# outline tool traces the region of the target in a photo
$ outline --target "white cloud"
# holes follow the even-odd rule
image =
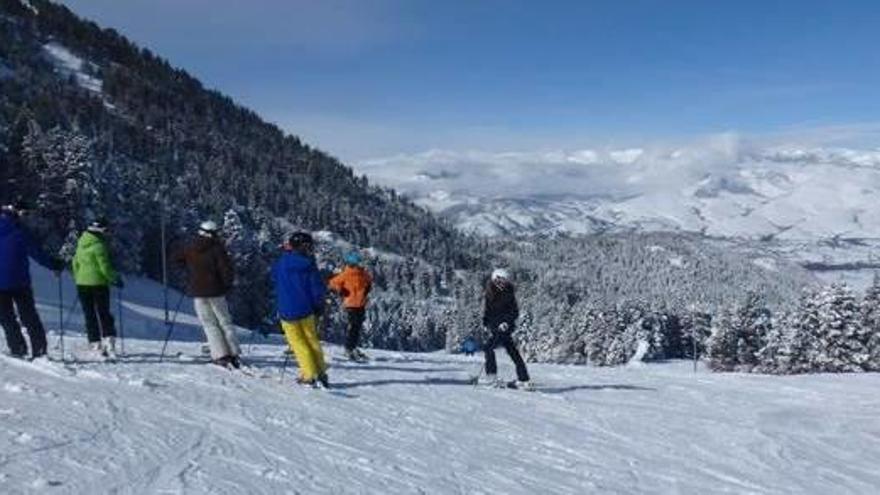
[[[419,196],[426,195],[437,189],[482,197],[583,196],[599,194],[632,194],[636,183],[639,188],[675,182],[672,178],[704,173],[705,167],[720,166],[729,160],[732,146],[728,139],[710,139],[689,147],[670,148],[662,146],[622,148],[491,152],[474,150],[462,151],[435,149],[417,153],[403,153],[381,158],[365,160],[355,164],[356,169],[379,182]]]
[[[614,161],[621,164],[631,164],[637,161],[643,154],[644,150],[637,148],[629,148],[631,149],[617,150],[613,150],[608,153],[609,157]]]
[[[819,164],[837,167],[857,167],[880,168],[880,150],[803,146],[793,140],[785,144],[775,136],[771,138],[745,138],[733,132],[705,137],[685,143],[656,143],[634,147],[615,147],[565,150],[507,151],[494,152],[474,150],[461,151],[437,149],[416,153],[404,153],[356,162],[356,170],[367,175],[373,180],[418,197],[425,197],[436,191],[443,191],[444,202],[450,195],[487,198],[626,196],[680,191],[687,184],[698,184],[705,176],[729,187],[736,187],[736,175],[757,163],[772,171],[774,163],[781,165],[796,162],[802,165]]]

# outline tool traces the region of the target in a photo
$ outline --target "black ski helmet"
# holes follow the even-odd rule
[[[26,212],[31,209],[30,205],[21,197],[17,197],[11,201],[7,202],[2,205],[2,212],[18,217],[23,215]]]
[[[314,248],[314,240],[311,234],[304,232],[297,232],[290,235],[287,241],[288,246],[293,250],[305,253],[312,253]]]

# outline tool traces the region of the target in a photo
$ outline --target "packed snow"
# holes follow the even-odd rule
[[[880,395],[880,376],[874,374],[783,377],[693,372],[691,363],[679,362],[610,368],[532,365],[537,392],[473,387],[467,379],[481,368],[478,357],[372,351],[373,361],[365,365],[343,362],[340,349],[330,345],[332,390],[307,390],[294,385],[295,363],[285,367],[280,336],[252,341],[250,332],[241,331],[250,374],[226,371],[206,364],[190,325],[177,333],[164,363],[158,360],[163,338],[162,295],[154,283],[130,280],[123,309],[127,338],[125,355],[117,364],[90,361],[77,319],[72,317],[65,340],[68,363],[30,363],[0,357],[0,476],[4,493],[462,493],[485,494],[550,493],[875,493],[880,484]],[[57,284],[51,276],[39,270],[37,288],[40,310],[57,346]],[[512,365],[501,357],[501,373],[512,377]],[[189,304],[184,304],[184,323],[194,323]]]

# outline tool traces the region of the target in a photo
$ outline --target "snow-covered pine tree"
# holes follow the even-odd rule
[[[793,373],[806,373],[815,369],[815,355],[821,344],[819,340],[820,312],[820,301],[821,295],[819,289],[804,291],[795,310],[791,315],[787,324],[788,329],[784,334],[785,345],[775,352],[787,357],[787,366],[783,360],[780,372]]]
[[[774,317],[772,325],[765,338],[764,345],[758,353],[758,364],[755,370],[762,373],[781,374],[791,374],[792,358],[792,335],[796,324],[795,319],[796,312],[787,312]]]
[[[597,366],[604,366],[606,363],[605,357],[608,344],[617,330],[617,324],[616,311],[610,310],[593,311],[590,322],[585,334],[582,338],[585,342],[584,349],[588,363]]]
[[[681,347],[684,358],[690,359],[694,359],[694,350],[696,347],[696,353],[699,358],[705,357],[707,342],[711,335],[712,331],[712,317],[710,313],[692,306],[684,313],[681,323]]]
[[[740,331],[738,319],[734,310],[730,308],[723,308],[713,321],[712,328],[712,334],[708,342],[707,355],[709,367],[714,371],[735,371],[737,364],[737,348]]]
[[[755,293],[749,293],[741,304],[732,309],[727,309],[722,312],[714,326],[708,349],[710,368],[717,371],[752,371],[759,363],[759,353],[763,346],[766,337],[772,326],[770,311],[765,306],[763,298]]]
[[[750,371],[759,364],[759,352],[763,346],[767,335],[772,327],[771,315],[762,296],[754,291],[746,295],[746,301],[737,309],[737,318],[740,322],[739,326],[740,332],[737,343],[737,370],[742,371]]]
[[[40,177],[39,194],[36,199],[38,211],[36,229],[42,233],[51,246],[59,247],[72,232],[76,233],[76,226],[104,213],[98,209],[99,191],[104,179],[95,175],[96,160],[89,140],[81,134],[56,127],[43,134],[38,125],[33,125],[23,142],[23,159],[27,167],[37,173]]]
[[[845,284],[835,284],[819,293],[819,317],[816,346],[813,350],[814,371],[841,372],[860,371],[868,361],[868,350],[867,346],[868,334],[862,330],[858,305],[853,291]]]
[[[640,338],[645,338],[645,333],[641,327],[646,314],[641,306],[631,303],[623,303],[614,314],[615,316],[614,326],[609,328],[610,334],[606,336],[607,347],[604,358],[604,364],[613,366],[627,363],[636,352]]]
[[[860,314],[862,330],[867,338],[868,359],[864,366],[865,371],[880,371],[880,276],[876,272],[872,284],[867,290],[860,304]]]

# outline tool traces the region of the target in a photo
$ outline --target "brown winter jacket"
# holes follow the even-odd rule
[[[508,282],[500,285],[490,281],[487,286],[485,293],[485,302],[483,320],[483,325],[495,332],[502,323],[508,324],[508,332],[512,332],[519,314],[519,310],[515,294],[514,286]]]
[[[348,309],[362,309],[366,307],[368,295],[372,287],[372,278],[365,268],[354,266],[346,266],[343,271],[330,279],[328,283],[330,289],[340,294],[343,298],[344,307]]]
[[[232,262],[222,242],[214,238],[199,236],[173,257],[173,261],[186,267],[188,272],[187,294],[192,297],[217,297],[224,296],[232,287],[234,280],[234,270]]]

